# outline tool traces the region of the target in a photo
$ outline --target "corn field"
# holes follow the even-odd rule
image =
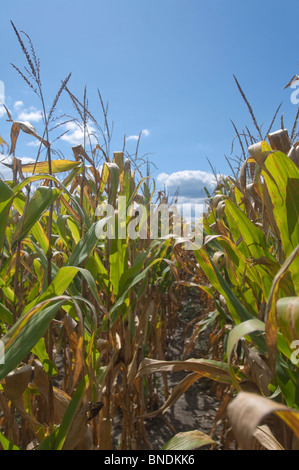
[[[149,222],[151,204],[169,204],[167,195],[156,191],[148,166],[142,171],[145,160],[136,154],[128,155],[125,150],[111,152],[107,111],[99,94],[104,120],[104,131],[90,112],[85,89],[82,103],[69,89],[69,76],[63,81],[50,110],[46,110],[40,75],[40,64],[30,39],[28,48],[13,24],[27,63],[25,71],[13,66],[40,100],[44,111],[44,132],[39,134],[30,123],[15,121],[6,107],[7,119],[12,123],[8,151],[12,180],[0,180],[0,337],[2,345],[0,367],[0,447],[4,450],[139,450],[152,448],[146,429],[147,420],[166,413],[194,383],[204,378],[214,384],[219,404],[213,429],[207,434],[198,429],[177,434],[163,446],[163,450],[215,449],[218,431],[223,449],[298,449],[299,430],[299,149],[294,128],[290,136],[284,127],[263,137],[255,121],[257,139],[250,135],[244,144],[238,136],[242,152],[232,176],[218,180],[215,194],[207,194],[208,208],[202,218],[203,242],[201,247],[184,251],[184,240],[169,236],[123,237],[118,227],[128,229],[133,218],[130,208],[141,204],[146,209],[144,222]],[[71,148],[69,158],[58,157],[51,140],[52,129],[56,129],[56,106],[63,92],[70,98],[78,115],[76,120],[84,131],[85,144]],[[199,293],[204,306],[199,317],[192,322],[192,332],[185,346],[186,354],[179,360],[167,360],[168,339],[176,329],[182,298],[192,290]],[[16,157],[18,140],[27,134],[36,138],[40,145],[35,164],[24,164]],[[115,212],[114,238],[99,236],[109,223],[109,215],[99,214],[101,204],[115,205],[125,197],[127,216],[120,221]],[[203,331],[209,332],[209,346],[204,357],[192,357],[192,352]],[[87,124],[91,120],[97,128],[104,142],[91,147]],[[169,386],[169,373],[185,371],[186,375],[172,390]],[[121,431],[116,437],[115,416],[121,418]],[[161,390],[160,403],[156,402],[157,381]],[[42,148],[47,157],[40,161]]]

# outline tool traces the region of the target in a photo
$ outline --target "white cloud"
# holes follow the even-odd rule
[[[18,100],[14,102],[13,107],[14,110],[17,115],[16,119],[14,120],[21,121],[26,122],[26,121],[31,123],[34,122],[38,122],[42,120],[42,111],[33,106],[28,107],[27,109],[24,105],[24,101]]]
[[[77,123],[73,122],[69,122],[65,124],[65,130],[69,131],[60,138],[63,140],[70,143],[72,145],[79,145],[84,143],[84,136],[83,127],[79,126]],[[92,144],[96,144],[96,138],[91,134],[96,134],[96,130],[92,125],[88,125],[87,128],[88,128],[88,132],[90,135],[90,137]]]
[[[139,136],[140,135],[131,135],[126,138],[126,141],[132,141],[130,140],[137,141],[139,137]],[[141,133],[141,136],[146,136],[146,137],[150,135],[150,131],[147,129],[143,129]]]
[[[176,209],[183,216],[186,221],[192,222],[201,219],[203,212],[207,210],[207,195],[204,189],[205,186],[210,194],[212,194],[216,186],[215,174],[199,170],[183,170],[171,173],[160,173],[157,177],[157,181],[158,185],[161,189],[165,189],[167,194],[169,203],[175,204]]]
[[[34,107],[30,107],[29,109],[25,109],[18,113],[18,120],[21,121],[27,121],[31,123],[34,122],[39,122],[42,118],[42,112]]]
[[[168,174],[166,173],[160,173],[157,177],[157,181],[161,187],[165,187],[167,194],[171,197],[178,193],[178,202],[184,204],[190,202],[199,204],[203,202],[206,196],[204,189],[205,186],[209,192],[213,192],[216,185],[215,176],[211,173],[199,170],[184,170]]]

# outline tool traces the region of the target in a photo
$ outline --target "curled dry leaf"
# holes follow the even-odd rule
[[[14,154],[18,137],[19,136],[20,128],[14,123],[13,123],[10,134],[11,140],[11,145],[10,149],[9,154],[10,155]]]
[[[279,129],[279,130],[268,135],[268,138],[272,149],[274,150],[278,150],[284,152],[286,155],[289,151],[291,146],[290,143],[288,133],[289,132],[285,129]]]
[[[224,383],[231,384],[231,380],[227,364],[207,359],[190,359],[183,361],[167,361],[145,358],[140,365],[138,372],[136,377],[158,372],[174,372],[183,370],[196,372],[205,377]]]
[[[242,345],[246,358],[246,365],[245,372],[246,376],[250,378],[259,388],[265,396],[270,396],[270,391],[268,386],[272,378],[272,373],[270,369],[265,362],[257,352],[247,346],[245,342],[243,342]]]
[[[270,450],[284,450],[283,446],[279,443],[271,431],[271,429],[266,425],[260,425],[262,426],[258,426],[253,436],[265,449]]]
[[[82,146],[83,145],[79,145],[72,147],[72,151],[73,149],[74,156],[77,162],[83,159],[85,159],[92,165],[93,165],[93,161],[91,160],[86,152]]]
[[[254,436],[258,427],[262,422],[264,420],[273,414],[277,416],[287,424],[297,437],[299,437],[299,411],[290,408],[284,405],[255,394],[246,392],[240,392],[232,402],[227,407],[228,417],[231,423],[234,434],[236,436],[240,449],[245,450],[252,450],[254,447]]]
[[[50,145],[48,141],[39,136],[34,127],[31,123],[27,122],[14,121],[13,126],[16,126],[24,132],[35,137],[36,138],[48,148],[49,148]]]
[[[14,121],[12,118],[10,113],[5,105],[3,104],[4,107],[8,116],[8,121],[13,123],[11,129],[11,145],[9,155],[13,154],[15,151],[15,149],[18,137],[20,130],[21,130],[26,133],[35,137],[49,149],[50,145],[48,141],[39,136],[34,127],[31,123],[26,121],[24,122],[18,121]]]
[[[63,450],[73,450],[77,448],[81,450],[90,450],[92,446],[92,434],[91,429],[87,422],[86,408],[83,406],[78,412],[75,417],[71,425],[69,430],[65,441],[63,446]]]
[[[139,416],[139,418],[146,418],[155,416],[160,413],[165,411],[177,401],[180,396],[196,381],[202,377],[206,377],[224,383],[231,384],[231,378],[227,364],[221,363],[216,361],[205,359],[190,359],[183,361],[167,361],[145,358],[140,365],[136,377],[137,378],[148,374],[160,372],[162,373],[166,372],[189,371],[193,372],[185,377],[184,379],[175,386],[172,392],[162,407],[156,411],[146,415]]]
[[[28,363],[14,370],[7,375],[3,384],[3,389],[6,396],[9,400],[15,400],[20,397],[21,397],[23,393],[27,387],[31,376],[31,367]]]

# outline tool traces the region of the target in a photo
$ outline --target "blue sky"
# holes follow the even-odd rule
[[[114,123],[111,151],[121,150],[125,133],[127,138],[126,149],[133,153],[136,143],[136,136],[143,130],[139,151],[140,156],[147,153],[157,168],[152,168],[153,174],[161,185],[166,184],[170,192],[180,185],[182,197],[201,197],[203,184],[211,184],[211,171],[208,158],[219,173],[231,174],[224,155],[229,156],[235,134],[230,118],[241,132],[246,125],[253,131],[251,118],[234,82],[233,73],[237,78],[252,106],[258,122],[266,132],[279,102],[284,101],[273,130],[280,128],[280,117],[283,112],[285,127],[291,129],[298,107],[290,101],[292,90],[282,88],[299,69],[298,34],[298,0],[250,0],[83,0],[51,0],[51,2],[12,0],[1,5],[0,33],[1,60],[0,79],[5,84],[5,101],[15,120],[28,120],[34,125],[38,133],[42,133],[42,123],[39,117],[41,106],[35,95],[11,66],[11,62],[22,69],[25,60],[10,22],[11,19],[19,31],[23,30],[30,36],[40,59],[44,95],[49,107],[64,77],[73,72],[68,87],[81,100],[86,84],[90,110],[100,123],[104,122],[96,89],[101,91],[104,102],[109,102],[109,121]],[[34,138],[21,133],[17,144],[16,155],[24,159],[35,158],[37,149],[33,144]],[[80,141],[80,133],[69,123],[66,139],[54,145],[64,153],[65,158],[72,158],[71,146]],[[57,112],[74,115],[74,109],[66,93],[58,103]],[[6,115],[0,112],[0,135],[9,143],[10,126],[6,121]],[[237,144],[234,153],[240,153]]]

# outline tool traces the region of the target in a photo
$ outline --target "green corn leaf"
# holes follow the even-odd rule
[[[81,239],[75,248],[66,265],[69,266],[80,266],[88,257],[96,245],[99,239],[99,235],[108,221],[110,220],[110,217],[105,217],[96,223],[92,225],[85,235],[84,239]]]
[[[13,442],[6,438],[0,431],[0,442],[3,448],[3,450],[20,450],[18,446],[14,444],[13,443]]]
[[[49,251],[49,241],[47,236],[40,222],[38,221],[32,226],[31,231],[34,237],[41,247],[46,255]],[[21,216],[23,215],[23,211],[25,206],[25,196],[21,193],[14,198],[13,205],[18,211]]]
[[[2,180],[0,180],[0,249],[2,252],[3,242],[4,244],[5,233],[8,223],[7,223],[9,215],[10,207],[10,201],[14,194],[14,191]]]
[[[16,227],[16,230],[14,234],[14,242],[18,241],[23,239],[31,228],[40,218],[45,210],[51,206],[60,194],[60,190],[56,188],[40,187],[36,189],[36,190],[30,201],[24,217],[22,217]]]
[[[250,319],[254,316],[251,313],[247,311],[233,292],[227,281],[223,278],[218,269],[203,249],[194,251],[194,253],[197,260],[209,280],[215,289],[223,295],[225,299],[230,313],[234,319],[236,323]]]
[[[36,305],[41,302],[45,301],[63,294],[69,286],[77,272],[78,272],[78,268],[74,267],[68,267],[64,266],[58,270],[56,275],[52,282],[45,291],[30,303],[25,306],[24,310],[23,315]]]
[[[291,270],[292,265],[298,260],[299,256],[299,244],[291,253],[283,264],[280,269],[276,274],[273,282],[269,299],[266,310],[266,335],[269,358],[268,359],[269,364],[272,368],[273,372],[275,370],[277,350],[278,331],[277,314],[277,303],[279,299],[280,295],[280,286],[283,279],[287,272]]]
[[[280,233],[281,241],[286,259],[299,244],[299,169],[287,156],[280,152],[275,152],[268,156],[265,162],[265,168],[262,173],[269,192],[273,207],[273,213]],[[299,257],[290,265],[290,271],[292,275],[296,292],[299,296]]]
[[[56,375],[58,372],[57,368],[54,362],[50,361],[48,354],[46,350],[45,340],[42,336],[39,340],[35,345],[32,350],[32,351],[38,358],[43,366],[44,370],[46,371],[49,376]]]
[[[13,323],[13,316],[11,312],[1,303],[0,304],[0,321],[9,325],[12,325]]]
[[[57,312],[64,302],[59,296],[58,298],[50,299],[36,306],[23,317],[20,318],[1,339],[4,343],[5,363],[0,365],[0,381],[19,364],[25,356],[29,353],[46,331],[50,321],[54,318]]]
[[[68,296],[63,296],[62,293],[66,291],[69,286],[78,272],[80,268],[72,267],[64,267],[60,269],[47,290],[25,308],[23,314],[1,339],[4,343],[5,353],[5,364],[0,366],[0,380],[8,374],[12,369],[16,367],[19,363],[33,348],[44,334],[50,322],[55,316],[57,312],[64,302],[72,299]],[[91,281],[88,277],[89,272],[86,277]],[[92,286],[93,291],[95,286]]]

